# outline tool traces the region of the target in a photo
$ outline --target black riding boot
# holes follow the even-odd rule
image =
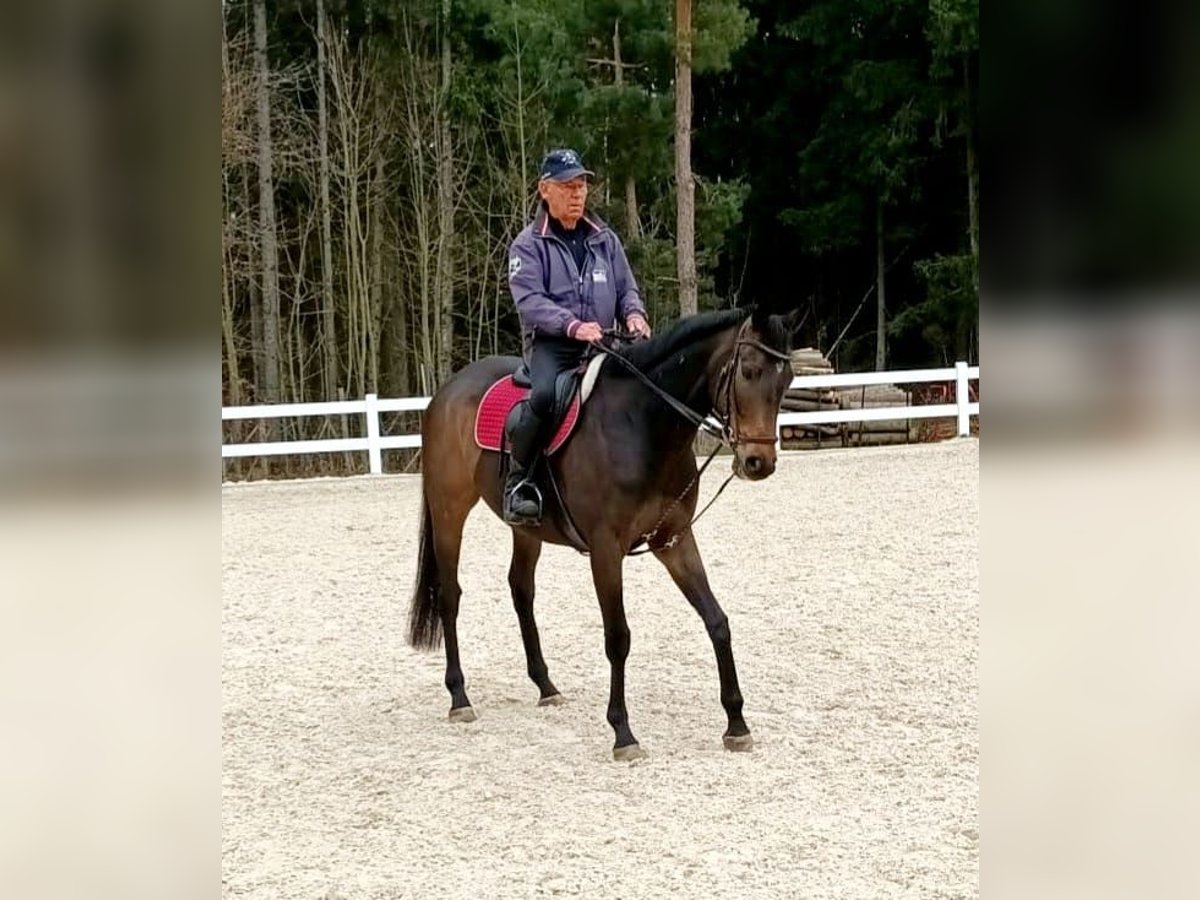
[[[508,431],[511,449],[509,470],[505,485],[503,505],[503,517],[506,524],[535,526],[541,523],[542,501],[541,493],[530,477],[533,466],[541,449],[543,422],[530,407],[527,401],[523,401],[515,407],[510,417]]]

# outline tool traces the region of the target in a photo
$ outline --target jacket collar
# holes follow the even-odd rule
[[[549,213],[544,201],[539,203],[532,228],[534,235],[543,238],[552,236],[549,224]],[[607,224],[589,209],[585,207],[584,213],[580,221],[580,226],[589,228],[588,241],[608,228]]]

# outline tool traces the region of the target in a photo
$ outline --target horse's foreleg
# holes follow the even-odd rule
[[[645,757],[629,726],[625,698],[625,668],[630,646],[630,636],[623,604],[622,564],[624,555],[617,543],[597,541],[593,544],[590,557],[593,578],[603,618],[606,654],[611,666],[610,695],[607,718],[615,733],[614,759],[621,761]]]
[[[674,546],[655,552],[691,605],[701,616],[713,644],[718,666],[722,704],[728,716],[728,728],[724,735],[725,748],[732,750],[749,750],[752,746],[752,739],[743,717],[743,700],[739,687],[732,649],[728,619],[718,603],[709,586],[701,557],[690,528],[682,535]]]
[[[529,676],[538,687],[540,694],[539,705],[552,705],[563,702],[561,694],[549,679],[547,667],[543,657],[533,609],[535,590],[535,570],[541,551],[542,541],[521,528],[512,529],[513,537],[513,553],[508,576],[513,602],[518,618],[526,656]]]

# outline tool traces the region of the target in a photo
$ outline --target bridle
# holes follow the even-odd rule
[[[720,371],[713,405],[718,405],[723,393],[725,400],[725,412],[714,409],[713,416],[721,427],[714,429],[709,419],[670,395],[612,347],[601,345],[600,349],[615,360],[685,419],[721,442],[715,446],[680,494],[668,505],[652,528],[643,534],[638,544],[645,542],[646,547],[640,550],[629,548],[628,556],[672,547],[718,499],[735,475],[731,472],[716,493],[685,527],[657,545],[654,540],[669,516],[698,481],[715,457],[722,444],[735,450],[741,444],[775,444],[776,435],[741,435],[738,429],[738,410],[736,398],[736,379],[744,346],[753,347],[771,358],[790,363],[790,354],[771,348],[747,334],[752,320],[746,319],[739,328],[732,353]],[[622,338],[621,334],[613,333],[610,337]],[[571,521],[571,531],[579,534]]]
[[[669,394],[614,348],[603,344],[597,348],[612,358],[683,418],[734,450],[741,444],[774,444],[777,439],[775,435],[741,435],[737,426],[739,414],[736,397],[736,380],[743,348],[750,346],[772,358],[790,363],[790,354],[771,348],[748,334],[752,320],[748,319],[741,324],[735,340],[733,352],[720,370],[717,389],[713,398],[714,409],[710,417],[718,422],[719,427],[714,428],[709,417],[701,414]],[[616,332],[606,332],[606,336],[622,339],[624,335]],[[718,408],[724,395],[724,412]]]
[[[733,352],[722,368],[718,378],[718,387],[715,398],[717,405],[724,394],[725,408],[723,416],[718,408],[718,419],[722,424],[724,442],[734,449],[743,444],[765,444],[774,445],[777,439],[776,434],[764,435],[743,435],[739,433],[738,424],[739,413],[737,405],[736,376],[739,370],[742,350],[747,346],[753,347],[771,358],[790,363],[790,355],[770,347],[747,335],[751,320],[747,319],[740,328],[736,338]]]

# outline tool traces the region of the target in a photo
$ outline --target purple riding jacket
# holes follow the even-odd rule
[[[536,335],[573,337],[576,329],[584,322],[595,321],[604,329],[636,312],[646,318],[646,311],[622,244],[616,234],[598,217],[586,210],[577,227],[589,228],[592,232],[585,242],[588,251],[583,272],[579,270],[569,249],[550,229],[548,211],[542,203],[533,222],[519,233],[510,247],[508,269],[509,286],[519,315],[526,353]]]

